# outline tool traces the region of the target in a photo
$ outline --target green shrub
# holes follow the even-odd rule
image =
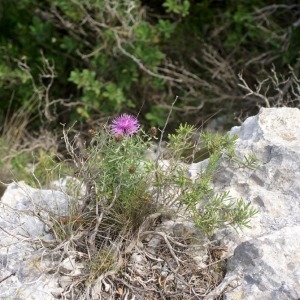
[[[299,11],[295,1],[290,1],[288,5],[280,5],[266,0],[246,1],[181,1],[173,0],[142,2],[144,1],[75,1],[55,0],[39,1],[35,0],[17,1],[4,0],[1,5],[3,12],[0,21],[0,26],[7,29],[0,32],[0,85],[2,89],[0,111],[7,112],[9,99],[13,99],[13,110],[25,104],[36,96],[40,104],[30,111],[35,114],[45,107],[51,112],[51,122],[57,114],[67,120],[74,119],[89,120],[96,114],[107,115],[119,113],[120,111],[137,112],[141,110],[145,119],[153,125],[163,124],[172,100],[178,94],[179,100],[171,124],[178,126],[180,122],[196,119],[206,119],[221,108],[229,117],[235,111],[241,111],[240,99],[242,95],[240,90],[236,89],[238,81],[237,74],[243,69],[246,82],[256,82],[274,63],[279,73],[285,74],[287,64],[296,65],[299,49],[299,32],[298,27]],[[51,75],[44,70],[45,62],[53,67]],[[253,105],[245,103],[246,108],[255,112]],[[32,92],[32,83],[36,86]]]

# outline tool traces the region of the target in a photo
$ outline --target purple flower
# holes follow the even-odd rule
[[[111,129],[114,134],[123,136],[124,135],[130,136],[138,132],[140,125],[136,117],[132,115],[124,114],[122,114],[122,115],[116,118],[112,121]]]

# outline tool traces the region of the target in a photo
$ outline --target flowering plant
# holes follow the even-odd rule
[[[229,225],[237,227],[247,226],[250,219],[256,212],[249,203],[231,198],[228,192],[222,192],[216,195],[213,189],[213,177],[219,166],[220,159],[226,157],[232,162],[235,137],[204,134],[199,135],[204,143],[203,148],[209,149],[207,166],[199,169],[194,177],[189,172],[189,165],[185,163],[186,159],[185,154],[189,150],[191,161],[196,162],[197,146],[190,141],[197,130],[193,125],[181,125],[174,134],[169,134],[162,150],[164,128],[160,130],[161,134],[158,144],[155,141],[158,130],[152,127],[147,135],[134,115],[122,114],[101,130],[94,133],[89,147],[83,155],[74,150],[74,143],[69,141],[66,133],[64,136],[69,153],[72,157],[76,166],[77,176],[84,182],[86,194],[74,199],[65,224],[56,219],[53,231],[63,244],[69,239],[76,248],[88,254],[88,272],[82,280],[92,281],[101,276],[108,276],[108,271],[127,272],[127,262],[125,258],[131,254],[133,248],[143,252],[144,242],[154,234],[159,234],[165,242],[172,256],[180,266],[179,252],[185,257],[186,253],[178,251],[172,245],[184,245],[185,241],[189,244],[196,236],[183,236],[159,232],[155,230],[163,221],[185,219],[194,223],[196,229],[210,235],[218,228]],[[154,144],[157,146],[157,151],[151,159],[145,155]],[[252,160],[248,160],[242,166],[249,164]]]
[[[246,226],[251,217],[256,212],[237,200],[235,207],[228,194],[214,196],[212,185],[213,173],[217,170],[219,161],[223,155],[230,157],[234,154],[233,148],[236,137],[213,135],[206,133],[199,135],[204,144],[204,148],[210,149],[207,169],[200,172],[198,181],[194,181],[189,178],[188,166],[180,162],[186,161],[184,154],[196,146],[191,144],[191,137],[195,135],[196,127],[189,125],[180,125],[175,134],[170,134],[164,149],[158,149],[162,156],[151,161],[144,156],[156,139],[157,129],[151,128],[148,135],[143,131],[137,117],[129,114],[123,114],[113,119],[108,127],[109,131],[102,131],[93,138],[89,161],[94,169],[96,164],[100,170],[95,177],[99,197],[104,198],[108,205],[112,205],[113,210],[109,213],[110,217],[120,221],[114,227],[116,231],[122,230],[125,221],[134,230],[138,229],[141,224],[148,215],[164,207],[166,209],[173,209],[174,205],[189,210],[189,214],[196,225],[208,234],[212,233],[215,229],[229,222],[234,226]],[[206,198],[211,199],[205,207],[205,213],[200,214],[196,206]],[[168,159],[168,166],[158,163],[163,157],[165,152],[171,155]],[[194,149],[191,158],[194,162],[198,150]],[[214,203],[218,200],[218,210]],[[233,213],[235,222],[228,221],[232,220]],[[228,214],[224,214],[224,210],[228,211]]]
[[[111,129],[113,133],[117,136],[130,136],[137,133],[140,127],[140,125],[136,117],[131,115],[126,114],[122,114],[122,115],[116,118],[112,121]]]

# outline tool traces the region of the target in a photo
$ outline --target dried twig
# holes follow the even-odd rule
[[[243,80],[242,74],[239,74],[238,77],[242,83],[237,85],[244,89],[248,92],[245,97],[252,95],[253,95],[262,100],[265,102],[266,107],[270,108],[271,107],[268,99],[266,96],[261,94],[260,92],[263,85],[269,80],[268,78],[260,82],[258,82],[258,86],[257,86],[255,91],[252,90],[248,85],[244,79]]]
[[[233,284],[236,286],[240,284],[240,281],[242,277],[241,274],[228,274],[224,279],[219,285],[204,297],[203,300],[213,300],[217,298],[222,295],[222,294],[228,286],[232,285]]]

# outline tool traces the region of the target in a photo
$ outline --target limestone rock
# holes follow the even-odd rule
[[[41,299],[45,300],[56,299],[61,294],[62,290],[58,283],[58,278],[48,273],[54,263],[53,258],[45,254],[41,247],[42,244],[52,243],[52,236],[45,231],[45,225],[38,216],[40,212],[55,215],[65,214],[68,208],[69,200],[67,195],[58,191],[34,189],[22,182],[19,183],[13,183],[8,186],[0,202],[0,299]]]
[[[233,196],[252,202],[259,212],[251,222],[252,228],[236,233],[227,229],[215,235],[230,246],[233,256],[229,259],[227,278],[238,273],[242,274],[242,283],[233,289],[228,288],[224,295],[224,300],[253,300],[258,299],[263,300],[276,299],[285,300],[300,299],[300,147],[300,110],[295,108],[272,108],[268,109],[262,108],[258,115],[247,119],[240,127],[234,127],[230,133],[239,135],[236,145],[236,153],[241,157],[252,152],[261,160],[259,168],[253,171],[230,168],[225,161],[215,180],[215,184],[218,190],[229,190]]]

